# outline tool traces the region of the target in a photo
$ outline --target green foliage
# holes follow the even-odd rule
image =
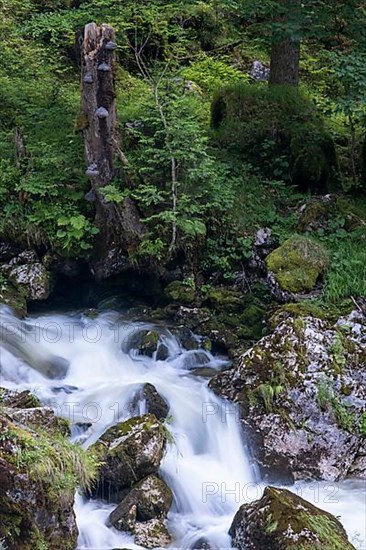
[[[106,202],[120,203],[128,195],[136,201],[148,230],[136,253],[137,258],[155,257],[158,263],[181,251],[190,268],[231,281],[252,255],[252,233],[260,227],[269,226],[280,243],[291,237],[297,222],[296,203],[299,197],[290,182],[322,192],[336,183],[337,157],[329,131],[337,144],[344,187],[358,185],[361,168],[359,157],[364,112],[363,95],[365,75],[363,53],[357,49],[357,41],[361,44],[362,15],[355,0],[351,0],[352,6],[336,6],[333,1],[321,7],[313,0],[282,25],[273,26],[273,15],[280,12],[277,1],[235,0],[189,0],[165,1],[69,0],[2,0],[1,30],[0,95],[0,235],[31,246],[51,248],[64,255],[88,254],[95,235],[93,205],[84,200],[89,187],[85,176],[82,136],[73,133],[79,110],[79,60],[74,38],[88,21],[112,23],[116,31],[120,69],[117,75],[118,109],[124,149],[134,181],[133,188],[126,189],[125,176],[119,174],[103,191]],[[363,239],[345,227],[333,227],[324,235],[316,235],[331,252],[331,264],[326,277],[325,300],[332,301],[364,293],[364,266]],[[304,84],[300,92],[281,87],[268,88],[266,84],[249,84],[248,70],[254,58],[267,62],[272,31],[278,36],[302,34],[302,76]],[[20,129],[26,153],[19,159],[14,150],[14,129]],[[177,162],[177,204],[172,203],[171,158]],[[142,78],[133,48],[141,48],[141,58],[151,78]],[[335,11],[348,23],[341,29],[336,28]],[[214,95],[212,116],[214,132],[209,129],[210,105]],[[170,251],[174,226],[177,232],[176,242]],[[325,124],[319,112],[328,117]],[[352,131],[356,141],[348,139]]]
[[[212,106],[212,124],[219,144],[245,158],[260,169],[264,175],[293,182],[302,190],[333,190],[336,184],[337,160],[333,140],[325,128],[323,122],[308,99],[301,93],[292,87],[278,86],[269,87],[263,84],[251,85],[238,83],[222,88],[215,96]]]
[[[47,433],[39,432],[35,436],[15,425],[10,424],[0,436],[0,440],[11,442],[16,450],[14,461],[15,460],[17,468],[24,469],[32,479],[51,485],[53,493],[60,498],[63,492],[71,495],[79,484],[83,489],[89,489],[96,477],[98,464],[95,458],[77,445],[70,443],[67,438],[59,436],[52,438]]]

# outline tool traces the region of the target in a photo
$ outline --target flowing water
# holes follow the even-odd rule
[[[203,366],[218,370],[226,365],[225,360],[214,356],[202,349],[198,351],[185,350],[177,337],[163,327],[159,328],[161,339],[168,350],[168,356],[164,361],[140,355],[128,345],[134,333],[152,326],[125,320],[119,313],[111,311],[92,319],[79,313],[63,315],[53,314],[30,318],[21,323],[4,308],[1,312],[3,346],[1,350],[1,385],[16,390],[30,389],[46,404],[54,407],[56,413],[69,418],[74,423],[73,439],[86,446],[92,444],[111,425],[131,416],[131,401],[142,384],[151,382],[170,405],[168,428],[172,436],[159,472],[173,491],[174,501],[168,517],[168,527],[174,538],[173,547],[181,549],[200,548],[204,540],[214,549],[231,548],[228,532],[233,516],[241,504],[260,497],[263,489],[242,436],[236,407],[216,397],[208,388],[207,380],[194,373],[194,368]],[[300,483],[291,488],[308,500],[340,517],[356,547],[360,550],[366,549],[366,495],[364,482],[348,481],[336,484],[316,483]],[[76,494],[75,509],[79,531],[78,549],[106,550],[116,548],[137,548],[131,536],[107,527],[107,518],[116,505],[96,500],[88,500]],[[144,414],[145,402],[140,402],[138,413]],[[53,378],[58,374],[65,376],[61,380]]]

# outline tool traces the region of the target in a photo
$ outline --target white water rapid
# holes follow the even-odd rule
[[[256,471],[242,437],[237,411],[234,406],[217,398],[207,387],[207,380],[193,373],[192,368],[204,366],[219,370],[226,362],[205,351],[187,351],[167,329],[160,327],[161,338],[169,352],[167,359],[163,361],[139,355],[132,350],[127,351],[126,345],[132,333],[148,325],[128,322],[118,313],[111,311],[92,319],[79,313],[63,315],[53,314],[29,318],[21,323],[6,309],[0,310],[3,330],[16,336],[10,338],[11,344],[1,348],[0,385],[17,390],[29,389],[39,397],[43,403],[54,407],[56,413],[71,419],[75,423],[92,425],[84,435],[81,428],[74,430],[74,439],[88,447],[111,425],[130,416],[130,402],[138,389],[143,383],[151,382],[170,405],[168,429],[173,434],[159,472],[173,491],[174,501],[166,523],[175,540],[172,547],[182,549],[201,548],[204,540],[214,549],[231,548],[231,541],[228,532],[233,516],[241,504],[260,497],[263,488],[256,478]],[[291,488],[308,500],[340,517],[354,545],[360,550],[366,549],[366,499],[364,482],[348,481],[336,484],[315,483],[299,484]],[[120,548],[137,548],[131,536],[108,527],[105,521],[116,505],[94,500],[87,500],[76,494],[75,509],[79,531],[78,549],[106,550]],[[56,368],[63,369],[69,364],[66,375],[62,380],[50,379],[28,365],[46,364],[51,353]],[[144,413],[142,402],[139,413]]]

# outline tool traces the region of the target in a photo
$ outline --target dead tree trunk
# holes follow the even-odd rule
[[[121,150],[118,130],[115,97],[116,47],[113,27],[106,25],[97,26],[94,22],[85,26],[82,51],[81,98],[81,118],[87,168],[86,173],[91,183],[91,191],[88,195],[95,203],[96,212],[95,223],[99,230],[96,242],[92,266],[95,276],[99,279],[121,272],[131,266],[130,255],[138,246],[145,233],[145,228],[141,223],[137,209],[132,200],[127,197],[122,203],[106,202],[102,188],[111,183],[115,176],[114,160],[118,157],[124,165],[128,163]]]

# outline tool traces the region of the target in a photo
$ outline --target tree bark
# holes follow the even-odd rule
[[[272,45],[270,67],[270,75],[269,84],[277,84],[298,86],[299,82],[300,43],[292,41],[292,40],[288,38]]]
[[[299,84],[300,47],[300,41],[290,36],[286,36],[284,31],[284,36],[274,36],[272,44],[270,63],[270,74],[269,83],[296,86]],[[279,23],[288,23],[290,20],[299,15],[300,4],[300,0],[282,0],[281,4],[284,10],[284,14],[276,20]]]
[[[146,231],[142,224],[136,207],[132,200],[126,197],[122,203],[106,202],[102,188],[111,183],[115,176],[114,162],[117,156],[123,164],[128,164],[120,146],[120,138],[117,125],[115,75],[116,71],[115,38],[113,27],[106,25],[97,26],[94,22],[85,26],[82,50],[81,97],[81,118],[87,168],[86,173],[91,181],[91,191],[88,195],[95,203],[96,212],[95,223],[99,230],[94,251],[94,259],[91,266],[95,276],[99,279],[119,273],[131,267],[130,255],[138,246]]]

